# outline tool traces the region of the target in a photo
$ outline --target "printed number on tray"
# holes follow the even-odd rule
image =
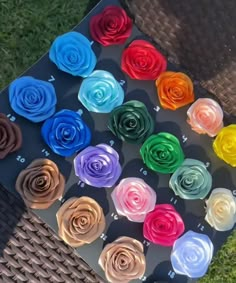
[[[106,241],[107,239],[107,235],[103,233],[102,233],[100,237],[103,241]]]
[[[210,162],[206,162],[205,165],[207,169],[210,165]]]
[[[175,276],[175,272],[171,270],[170,270],[168,274],[168,275],[172,280]]]
[[[19,154],[16,158],[17,161],[21,163],[23,163],[27,160],[25,158],[20,155]]]
[[[118,215],[114,213],[112,213],[111,216],[114,220],[118,220]]]
[[[146,281],[147,279],[147,277],[145,276],[143,276],[139,278],[141,281]]]
[[[200,222],[197,226],[201,231],[204,231],[204,227],[205,229],[204,224],[203,226]]]
[[[124,80],[120,80],[120,82],[119,82],[122,87],[125,83],[125,81]]]
[[[16,117],[11,114],[7,114],[7,118],[8,117],[10,121],[14,122],[16,119]]]
[[[178,200],[173,197],[171,197],[170,202],[174,204],[176,204]]]
[[[78,184],[81,188],[84,188],[85,187],[85,183],[84,183],[81,181],[79,181]]]
[[[114,140],[110,140],[109,143],[111,147],[115,144]]]
[[[233,195],[236,196],[236,190],[233,190]]]
[[[184,135],[182,135],[183,144],[184,143],[189,139]]]
[[[48,82],[52,82],[55,81],[55,78],[52,74],[49,80],[48,78]]]
[[[153,108],[156,112],[159,112],[160,108],[161,107],[157,106]]]
[[[150,242],[146,240],[144,240],[143,243],[143,245],[147,246],[146,247],[150,246]]]
[[[144,168],[141,168],[140,171],[144,176],[147,176],[147,172],[148,171],[144,170]]]
[[[83,111],[84,110],[80,109],[76,112],[81,116],[83,115]]]
[[[50,154],[46,149],[42,149],[41,151],[47,158]]]

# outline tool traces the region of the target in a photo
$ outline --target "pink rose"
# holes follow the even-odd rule
[[[188,117],[187,121],[191,126],[193,131],[194,131],[200,134],[206,134],[212,137],[216,136],[223,126],[223,112],[220,106],[215,100],[208,98],[199,98],[191,105],[187,112]]]
[[[146,214],[154,209],[156,202],[156,194],[154,190],[140,178],[136,178],[128,178],[122,179],[120,183],[116,186],[111,195],[113,201],[116,208],[118,214],[127,217],[130,221],[139,222],[143,222],[146,216]]]
[[[152,212],[148,213],[145,219],[143,227],[143,233],[145,238],[151,242],[164,246],[171,246],[174,244],[175,240],[179,238],[183,233],[185,229],[184,223],[179,213],[175,209],[172,205],[166,204],[158,204]]]

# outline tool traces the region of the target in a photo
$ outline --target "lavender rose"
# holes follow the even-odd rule
[[[75,174],[79,177],[81,181],[87,184],[92,186],[101,188],[102,187],[112,187],[116,182],[120,176],[121,172],[121,166],[119,162],[119,156],[117,152],[113,148],[106,144],[100,144],[96,146],[90,146],[82,151],[75,157],[74,162]]]

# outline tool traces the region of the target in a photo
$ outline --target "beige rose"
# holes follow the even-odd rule
[[[62,196],[64,192],[65,180],[63,176],[60,172],[56,164],[52,161],[48,159],[37,159],[29,164],[27,168],[21,171],[17,178],[15,185],[16,189],[23,199],[26,205],[27,206],[34,209],[46,209],[51,206],[54,202]]]
[[[85,244],[88,244],[94,241],[101,235],[105,228],[105,219],[102,208],[100,206],[94,199],[87,197],[82,197],[78,198],[74,197],[69,199],[61,206],[56,215],[59,229],[59,236],[68,244],[73,247],[79,247]]]
[[[232,229],[233,228],[236,221],[236,198],[235,198],[230,190],[223,188],[217,188],[212,191],[212,192],[208,200],[206,200],[206,213],[205,220],[215,229],[219,231],[227,231]]]
[[[132,280],[137,279],[143,276],[145,271],[146,266],[145,257],[143,253],[143,245],[138,241],[132,238],[128,237],[121,237],[111,243],[106,245],[101,254],[99,260],[99,264],[105,272],[106,277],[109,282],[116,283],[127,283]]]

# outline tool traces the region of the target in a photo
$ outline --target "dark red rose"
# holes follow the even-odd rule
[[[104,46],[119,44],[123,44],[131,34],[132,30],[132,21],[127,15],[124,9],[120,7],[116,6],[107,6],[100,14],[96,15],[91,19],[90,24],[90,32],[93,39],[98,42]]]
[[[14,123],[9,120],[4,114],[0,113],[0,159],[4,159],[8,154],[16,151],[21,147],[22,143],[22,136],[20,128]]]
[[[121,65],[122,70],[129,75],[132,79],[143,80],[156,80],[160,74],[166,70],[167,62],[165,58],[153,45],[148,42],[144,40],[134,40],[123,52],[122,56]]]

